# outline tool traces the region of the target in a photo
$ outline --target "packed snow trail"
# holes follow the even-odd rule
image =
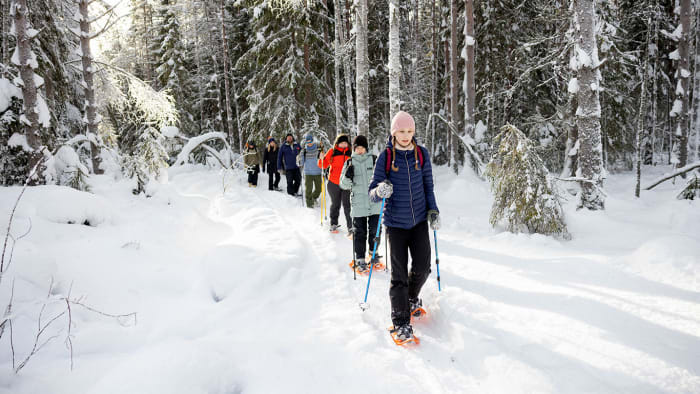
[[[88,313],[80,313],[73,331],[76,369],[69,374],[66,350],[60,340],[51,344],[16,377],[5,354],[0,352],[0,393],[269,393],[273,392],[316,393],[699,393],[700,384],[700,209],[684,202],[667,201],[672,192],[649,194],[645,201],[624,197],[633,177],[617,179],[605,212],[567,212],[574,241],[562,242],[544,236],[497,233],[488,226],[490,195],[482,181],[452,178],[446,169],[436,171],[436,193],[445,225],[438,233],[443,291],[438,293],[435,267],[421,293],[429,318],[413,325],[422,345],[410,348],[396,347],[390,337],[389,272],[374,271],[368,301],[371,307],[364,312],[358,307],[364,296],[367,276],[354,278],[348,264],[352,256],[351,241],[320,226],[320,210],[303,208],[299,199],[266,190],[264,182],[256,189],[246,187],[242,173],[231,177],[215,171],[186,167],[171,172],[170,182],[149,199],[130,195],[128,185],[97,177],[94,195],[56,188],[30,189],[17,216],[19,222],[33,216],[34,230],[17,248],[13,269],[30,284],[38,297],[45,289],[40,278],[56,277],[63,292],[72,281],[74,294],[87,294],[91,304],[109,312],[138,312],[138,325],[126,328]],[[0,195],[2,206],[9,206],[17,188],[6,188]],[[78,223],[85,215],[98,224],[93,227],[66,224],[67,220]],[[79,203],[53,203],[59,197]],[[20,344],[32,334],[19,334]]]

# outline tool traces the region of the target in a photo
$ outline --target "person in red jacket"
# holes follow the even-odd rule
[[[339,185],[341,173],[345,163],[351,156],[352,153],[349,146],[350,141],[348,136],[344,134],[339,134],[336,138],[333,148],[326,153],[323,157],[318,160],[319,167],[324,170],[330,167],[329,180],[327,189],[331,199],[330,215],[331,219],[331,224],[330,231],[334,233],[338,233],[339,224],[338,224],[341,202],[345,214],[348,231],[348,237],[352,236],[352,220],[350,214],[350,191],[341,189]]]

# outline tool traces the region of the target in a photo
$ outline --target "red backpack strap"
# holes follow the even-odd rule
[[[424,159],[423,148],[417,145],[416,145],[418,149],[418,157],[420,164],[421,169],[423,168],[424,164]]]
[[[388,177],[390,169],[391,169],[391,156],[392,152],[390,148],[386,148],[386,157],[385,172],[387,177]]]

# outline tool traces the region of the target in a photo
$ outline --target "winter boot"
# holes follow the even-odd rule
[[[409,307],[411,315],[411,317],[420,318],[425,314],[425,310],[422,307],[422,299],[418,298],[413,299],[409,298]]]
[[[333,223],[330,227],[330,232],[333,233],[337,233],[340,231],[338,230],[340,226],[336,224],[334,226]]]
[[[404,341],[412,339],[414,337],[412,327],[410,324],[406,324],[399,326],[396,330],[395,335],[397,339]]]

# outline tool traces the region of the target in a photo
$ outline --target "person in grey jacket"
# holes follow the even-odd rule
[[[365,259],[365,251],[372,252],[379,223],[381,204],[371,201],[368,192],[374,169],[375,156],[368,153],[368,142],[366,136],[358,135],[353,141],[353,152],[351,158],[345,162],[340,179],[340,187],[345,190],[350,190],[351,214],[354,229],[353,239],[357,271],[362,272],[368,270],[369,266]],[[375,241],[379,244],[379,238]],[[371,261],[372,265],[377,261]],[[365,248],[367,242],[368,249]]]
[[[299,156],[300,166],[303,170],[305,181],[305,192],[306,206],[310,208],[314,208],[314,203],[321,193],[322,173],[320,168],[317,163],[320,156],[319,144],[314,141],[313,137],[310,133],[305,135],[303,147],[301,154]]]

